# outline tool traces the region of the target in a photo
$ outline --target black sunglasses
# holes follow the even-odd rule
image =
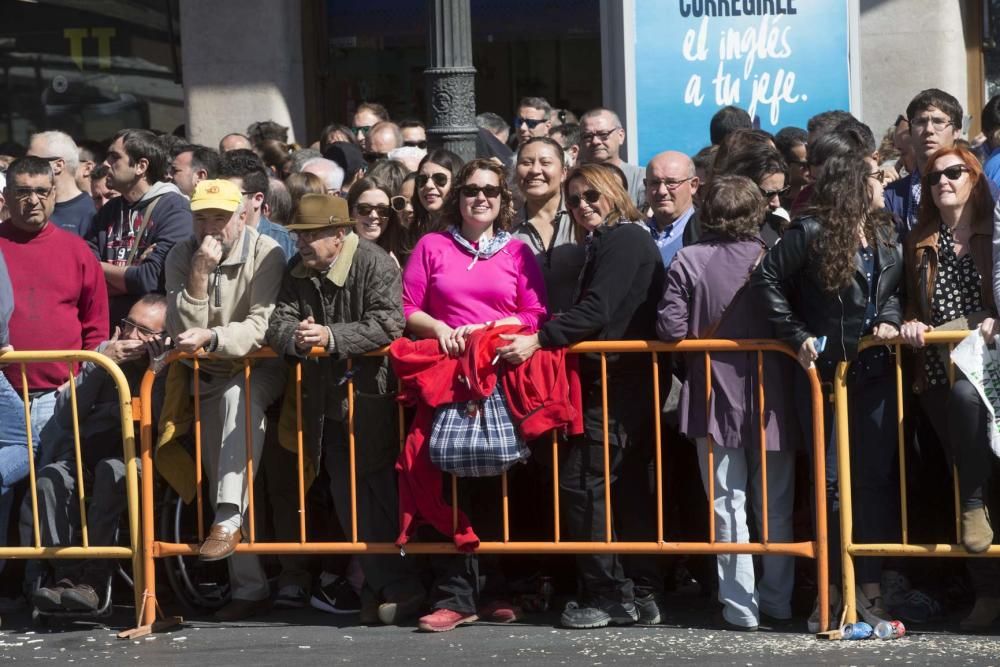
[[[372,128],[372,126],[353,126],[351,129],[355,135],[359,133],[363,135],[367,135]]]
[[[582,199],[592,205],[597,203],[601,197],[601,193],[596,190],[591,189],[583,192],[582,195],[570,195],[566,200],[568,208],[575,209],[580,206]]]
[[[402,196],[395,196],[390,199],[392,208],[399,212],[404,211],[407,205],[408,201],[406,197]]]
[[[487,185],[482,187],[475,185],[465,185],[461,187],[461,192],[464,197],[475,198],[482,192],[486,198],[491,199],[499,197],[501,193],[501,189],[499,186]]]
[[[374,210],[379,218],[388,218],[391,214],[392,210],[390,206],[383,204],[374,205],[365,203],[360,203],[355,206],[356,214],[362,217],[368,217]]]
[[[519,129],[522,125],[526,125],[530,129],[534,130],[537,126],[546,121],[543,119],[529,119],[518,116],[514,118],[514,122],[515,128]]]
[[[787,186],[778,190],[766,190],[762,188],[759,188],[766,201],[776,197],[782,197],[786,195],[790,192],[792,186]]]
[[[371,163],[388,158],[388,154],[383,152],[367,151],[363,153],[363,158],[366,162]]]
[[[421,140],[419,141],[404,141],[403,145],[407,147],[414,147],[422,149],[426,149],[427,145],[427,140]]]
[[[415,179],[417,187],[424,187],[431,180],[437,187],[442,188],[448,184],[450,179],[448,175],[444,173],[438,172],[433,174],[418,174]]]
[[[954,165],[942,170],[932,171],[928,172],[927,177],[929,184],[933,186],[939,184],[940,180],[942,176],[946,177],[949,181],[956,181],[960,179],[962,174],[970,172],[970,169],[964,165]]]

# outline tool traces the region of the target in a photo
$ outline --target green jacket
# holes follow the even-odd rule
[[[302,394],[303,448],[308,477],[318,469],[322,448],[324,418],[346,422],[348,414],[346,373],[349,357],[352,361],[352,376],[354,388],[355,444],[357,472],[362,475],[391,463],[398,454],[398,420],[394,399],[396,387],[386,357],[365,357],[359,356],[387,345],[402,335],[405,322],[402,307],[400,270],[389,255],[376,245],[351,233],[347,237],[336,263],[324,274],[308,269],[297,255],[285,273],[267,332],[267,341],[276,352],[286,355],[291,363],[302,361]],[[310,315],[331,330],[333,350],[328,357],[302,359],[294,347],[294,332],[299,323]],[[290,383],[282,410],[281,443],[288,449],[297,450],[294,384]]]

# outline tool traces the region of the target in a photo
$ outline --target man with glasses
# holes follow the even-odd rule
[[[628,187],[628,192],[637,205],[641,206],[645,197],[643,182],[645,172],[642,167],[624,162],[620,156],[620,149],[625,139],[625,131],[618,116],[614,111],[604,108],[596,108],[585,113],[581,118],[581,145],[579,159],[580,164],[601,163],[616,167],[624,174]]]
[[[782,207],[787,210],[791,210],[792,204],[802,190],[808,183],[808,162],[807,155],[808,133],[804,129],[796,127],[784,127],[774,136],[774,142],[777,149],[781,154],[788,166],[787,179],[788,192],[781,199]]]
[[[207,498],[216,511],[210,531],[198,552],[202,561],[227,560],[233,601],[216,613],[217,620],[234,621],[262,612],[269,604],[269,585],[256,555],[232,555],[241,540],[251,479],[248,473],[247,444],[249,440],[253,472],[259,469],[266,428],[265,410],[283,393],[286,371],[281,359],[257,359],[247,384],[244,379],[243,358],[264,346],[267,323],[274,306],[286,261],[277,243],[246,224],[250,202],[237,185],[228,180],[209,180],[199,183],[191,200],[195,235],[173,247],[166,264],[167,310],[167,331],[181,352],[205,351],[217,357],[200,361],[199,386],[203,469],[208,480]],[[180,446],[171,442],[159,444],[158,456]]]
[[[907,106],[906,117],[909,123],[911,144],[916,160],[913,172],[887,186],[884,191],[885,207],[895,218],[901,237],[916,225],[921,193],[922,172],[929,157],[939,149],[952,147],[961,136],[963,117],[963,108],[956,98],[944,91],[932,88],[920,92]]]
[[[13,292],[13,310],[8,323],[9,345],[18,350],[95,350],[108,336],[108,298],[99,264],[81,239],[51,223],[50,218],[55,205],[55,184],[50,160],[30,156],[15,160],[8,169],[5,194],[10,214],[9,220],[0,225],[0,250],[6,263]],[[59,387],[68,380],[69,375],[66,363],[34,363],[26,365],[23,379],[20,364],[2,368],[11,391],[0,392],[0,407],[5,429],[20,423],[24,441],[0,443],[0,544],[5,543],[15,488],[29,473],[23,399],[27,395],[32,444],[43,462],[47,456],[47,448],[59,438],[59,426],[52,418]]]
[[[225,153],[220,158],[218,168],[218,178],[228,180],[239,188],[247,205],[246,210],[246,225],[254,229],[260,234],[274,240],[282,250],[287,262],[295,253],[294,242],[285,228],[270,221],[263,213],[263,207],[269,191],[270,180],[266,166],[257,154],[250,150],[240,149]]]
[[[39,468],[37,485],[42,544],[46,546],[78,546],[81,542],[74,440],[74,419],[78,425],[86,495],[90,500],[87,511],[88,541],[91,546],[115,546],[120,517],[127,507],[118,386],[102,367],[88,362],[82,365],[76,379],[74,418],[73,396],[67,387],[58,393],[54,418],[59,424],[62,435],[49,452],[53,462]],[[166,297],[161,294],[148,294],[141,298],[117,326],[112,337],[96,349],[120,367],[133,390],[137,390],[150,360],[166,351],[165,337]],[[116,564],[108,559],[54,560],[53,585],[39,587],[32,595],[32,603],[41,611],[93,612],[99,609]],[[163,375],[154,386],[154,423],[162,399]]]
[[[363,102],[357,108],[354,114],[352,129],[360,145],[365,145],[365,139],[369,132],[380,122],[391,120],[387,110],[383,105],[371,102]]]
[[[47,160],[51,165],[55,180],[55,207],[51,217],[52,222],[62,228],[84,238],[88,235],[96,212],[93,200],[88,193],[83,192],[77,185],[76,173],[79,166],[79,148],[69,135],[58,131],[49,131],[36,134],[31,137],[27,154]]]
[[[680,248],[696,242],[700,234],[694,198],[700,184],[693,161],[685,154],[674,151],[667,151],[654,156],[647,165],[644,183],[647,204],[651,211],[651,217],[646,219],[646,224],[659,250],[665,267],[669,265],[673,257]]]
[[[399,122],[399,126],[402,136],[402,146],[416,148],[423,150],[427,149],[426,129],[424,124],[418,120],[409,119]]]
[[[546,99],[541,97],[526,97],[521,99],[513,123],[519,145],[532,137],[539,136],[547,136],[551,126],[552,107]]]
[[[164,266],[167,255],[174,244],[189,237],[191,233],[191,215],[187,199],[174,184],[165,181],[169,164],[167,151],[154,133],[146,130],[126,129],[117,133],[111,143],[104,163],[108,168],[108,185],[122,195],[107,202],[95,216],[92,228],[86,239],[101,264],[110,298],[110,322],[114,323],[125,317],[133,304],[144,294],[164,291]]]

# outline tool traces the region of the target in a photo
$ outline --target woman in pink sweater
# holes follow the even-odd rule
[[[455,187],[448,193],[441,216],[448,230],[422,236],[407,264],[403,278],[403,302],[408,332],[418,337],[437,339],[443,351],[455,357],[463,352],[469,333],[488,324],[522,324],[534,332],[547,316],[543,276],[529,247],[509,235],[513,215],[512,198],[504,168],[489,160],[477,159],[466,164],[455,179]],[[501,597],[503,589],[499,568],[485,566],[485,587],[480,586],[479,559],[474,553],[440,557],[434,568],[438,575],[434,589],[433,612],[420,619],[421,630],[438,632],[451,630],[461,624],[474,622],[481,615],[493,621],[510,622],[517,619],[517,610]],[[499,539],[500,528],[498,524],[500,492],[499,478],[460,478],[459,498],[481,537]]]

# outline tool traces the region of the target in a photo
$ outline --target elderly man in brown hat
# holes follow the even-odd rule
[[[257,471],[264,442],[267,407],[281,395],[287,371],[280,359],[258,359],[252,370],[247,402],[242,359],[265,345],[265,335],[286,262],[278,244],[246,224],[247,210],[241,190],[229,180],[206,180],[198,183],[191,200],[195,236],[172,247],[166,261],[167,331],[182,352],[209,352],[221,358],[200,361],[198,379],[201,425],[202,463],[209,482],[207,497],[216,509],[212,529],[199,550],[202,561],[228,560],[232,602],[215,614],[219,620],[234,621],[254,615],[269,606],[268,581],[256,555],[232,555],[242,538],[244,518],[248,505],[247,443],[251,443],[253,471]]]
[[[367,542],[392,542],[399,530],[397,488],[394,465],[398,450],[394,401],[390,393],[394,388],[386,358],[360,356],[389,344],[401,335],[404,327],[399,269],[384,249],[355,235],[345,199],[330,195],[307,194],[302,198],[292,225],[299,253],[286,271],[266,336],[273,349],[302,364],[303,439],[314,467],[322,458],[331,480],[331,491],[338,519],[348,537],[356,525],[358,539]],[[359,557],[366,583],[362,593],[362,622],[395,623],[418,612],[425,596],[410,560],[393,555]],[[347,379],[353,380],[356,476],[356,523],[351,520]],[[307,357],[313,347],[327,352],[320,357]],[[327,587],[322,580],[320,596]]]

